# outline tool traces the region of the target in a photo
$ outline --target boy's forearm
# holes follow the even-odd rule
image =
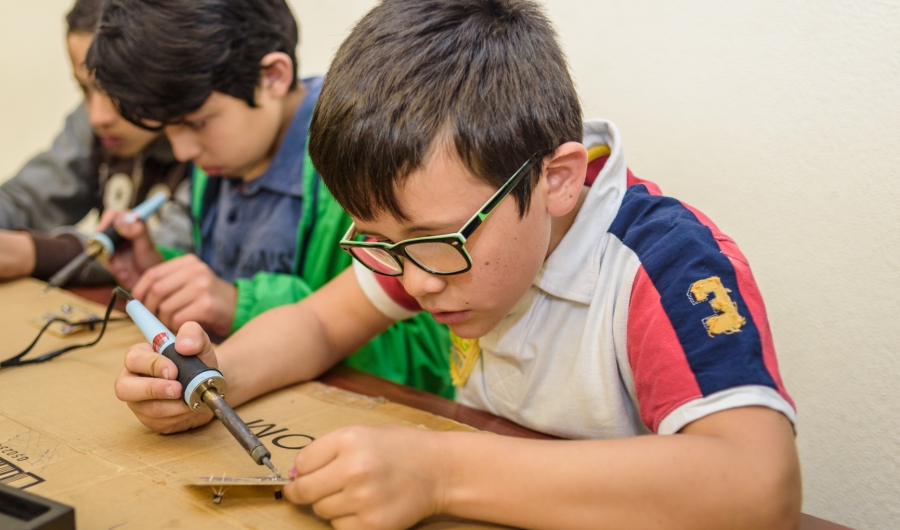
[[[228,380],[230,389],[229,402],[235,406],[273,390],[315,377],[319,368],[329,356],[322,330],[311,312],[297,304],[274,309],[254,319],[220,345],[217,350],[220,368]]]
[[[388,327],[392,322],[371,305],[357,284],[352,270],[348,270],[318,291],[296,304],[276,308],[266,312],[249,322],[216,349],[221,370],[229,381],[230,392],[229,402],[236,405],[273,390],[317,377]]]
[[[790,423],[776,412],[764,410],[774,416],[760,420],[758,433],[735,437],[704,434],[682,434],[670,436],[648,436],[606,441],[539,441],[507,438],[482,434],[446,433],[442,449],[446,481],[444,511],[460,516],[531,528],[629,528],[702,529],[707,528],[764,529],[796,528],[799,520],[800,500],[799,472]]]

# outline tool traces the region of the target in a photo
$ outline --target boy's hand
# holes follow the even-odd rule
[[[220,337],[228,336],[232,327],[237,301],[237,290],[234,285],[221,279],[202,261],[196,255],[188,254],[157,265],[146,272],[134,286],[131,294],[139,300],[167,326],[174,330],[189,321],[196,321],[212,333]]]
[[[441,511],[444,487],[443,466],[440,434],[408,427],[347,427],[329,433],[303,449],[295,459],[295,468],[291,470],[292,482],[283,490],[287,499],[298,504],[310,504],[317,515],[328,520],[338,530],[407,528],[424,518]]]
[[[0,279],[11,279],[30,275],[34,271],[36,255],[34,242],[31,236],[26,232],[0,230]]]
[[[126,402],[132,411],[144,425],[160,433],[171,433],[183,431],[205,424],[213,418],[213,412],[199,413],[193,412],[182,400],[182,386],[177,380],[177,368],[171,360],[154,352],[146,342],[131,347],[126,354],[123,369],[117,377],[115,383],[115,392],[118,399]],[[198,355],[201,360],[210,367],[217,368],[218,364],[214,351],[208,337],[196,323],[190,322],[181,327],[176,338],[176,350],[183,355]]]
[[[116,231],[126,239],[118,245],[115,252],[109,261],[107,267],[119,283],[128,289],[133,288],[145,271],[162,262],[163,258],[156,249],[143,221],[135,215],[121,210],[111,209],[105,210],[97,226],[97,231],[101,232],[111,225],[115,226]]]

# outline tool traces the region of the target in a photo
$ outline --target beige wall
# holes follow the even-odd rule
[[[64,117],[79,101],[80,93],[70,71],[69,62],[65,49],[65,26],[64,17],[70,5],[70,0],[34,0],[28,1],[0,0],[0,91],[0,183],[12,176],[19,166],[33,155],[49,146],[56,133],[61,130]]]
[[[702,209],[743,246],[766,299],[784,377],[799,409],[798,437],[805,482],[805,512],[861,529],[894,529],[900,521],[900,275],[900,51],[900,8],[895,0],[820,0],[816,2],[764,0],[749,3],[690,0],[686,2],[551,0],[546,3],[566,47],[587,116],[612,118],[623,132],[630,165],[640,177],[657,182],[664,191]],[[19,2],[1,0],[0,65],[0,180],[49,141],[78,97],[66,69],[60,20],[68,1]],[[291,1],[302,24],[301,66],[305,74],[322,72],[347,29],[373,2],[368,0]]]

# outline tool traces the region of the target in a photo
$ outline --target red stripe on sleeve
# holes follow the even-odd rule
[[[761,295],[751,271],[748,265],[740,259],[734,258],[726,248],[726,244],[720,241],[720,246],[725,254],[730,258],[734,266],[739,289],[749,312],[758,330],[762,344],[764,365],[776,384],[779,394],[795,408],[794,402],[788,395],[779,372],[772,334],[767,318],[767,314]]]
[[[627,323],[627,348],[642,420],[655,434],[663,419],[677,407],[689,401],[702,397],[702,393],[673,327],[662,305],[658,292],[642,266],[637,272],[632,290]]]
[[[747,260],[733,239],[721,233],[716,225],[701,212],[686,204],[681,203],[688,209],[705,225],[710,229],[719,246],[721,252],[728,257],[734,268],[739,290],[752,319],[756,326],[761,340],[764,365],[778,388],[778,392],[783,397],[794,407],[794,403],[786,391],[778,366],[771,329],[768,322],[766,309],[760,292]]]
[[[421,307],[416,300],[416,299],[407,293],[397,277],[381,275],[373,273],[376,280],[388,296],[396,303],[408,311],[421,311]]]
[[[649,181],[644,180],[637,178],[629,168],[627,171],[627,188],[633,185],[642,184],[646,187],[650,195],[657,196],[661,196],[662,194],[661,190],[658,185]]]

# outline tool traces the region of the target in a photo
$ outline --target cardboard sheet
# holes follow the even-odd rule
[[[218,421],[182,434],[159,435],[144,427],[114,395],[113,384],[128,346],[144,340],[135,326],[129,321],[110,324],[102,341],[95,347],[73,351],[46,363],[0,370],[0,481],[75,507],[78,529],[138,528],[301,529],[331,528],[326,522],[316,518],[308,507],[298,507],[274,497],[275,488],[230,488],[219,505],[212,502],[213,489],[188,485],[200,476],[266,476],[265,468],[256,465]],[[345,425],[407,425],[436,430],[473,430],[465,425],[421,411],[312,382],[274,392],[236,410],[271,451],[274,465],[286,473],[297,451],[315,438]],[[57,289],[40,298],[38,294],[44,283],[29,279],[0,284],[0,360],[14,355],[30,343],[37,331],[28,319],[72,302],[102,315],[104,308]],[[75,342],[90,342],[97,332],[82,332],[67,338],[44,337],[35,349],[38,354]],[[440,529],[500,527],[440,517],[421,524],[417,528]]]

